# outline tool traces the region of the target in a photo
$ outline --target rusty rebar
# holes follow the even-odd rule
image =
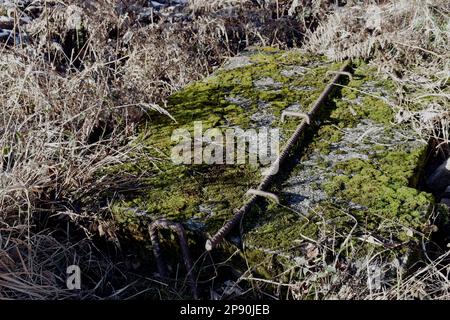
[[[159,237],[158,227],[154,224],[151,224],[149,228],[150,239],[151,239],[153,253],[157,264],[158,274],[159,272],[159,277],[163,278],[167,278],[167,274],[168,274],[165,262],[162,255]]]
[[[319,109],[326,100],[334,85],[338,82],[342,75],[348,75],[347,69],[350,65],[350,61],[346,61],[340,70],[336,72],[333,78],[321,94],[315,101],[306,117],[303,119],[287,142],[283,150],[276,160],[269,169],[269,173],[265,176],[258,186],[256,190],[267,191],[267,189],[273,181],[274,177],[278,171],[278,170],[284,163],[288,157],[291,150],[297,143],[302,134],[307,127],[309,121],[306,119],[313,119]],[[247,213],[256,201],[258,195],[252,195],[240,209],[236,211],[233,217],[225,223],[223,227],[219,229],[215,235],[206,241],[205,248],[208,252],[215,248],[236,225],[239,224],[244,215]]]
[[[306,120],[307,124],[310,124],[310,119],[308,114],[303,113],[299,112],[287,111],[283,111],[281,115],[281,122],[284,122],[286,116],[297,117],[303,118]]]
[[[195,271],[187,241],[186,233],[182,225],[166,219],[159,219],[152,223],[149,228],[149,232],[153,247],[153,251],[156,261],[159,274],[161,278],[167,278],[168,273],[167,270],[167,265],[162,254],[159,238],[158,230],[163,229],[168,229],[173,231],[178,235],[178,240],[187,274],[188,282],[193,296],[196,300],[198,296],[196,281],[194,277]]]
[[[253,195],[262,197],[273,200],[275,203],[279,204],[280,202],[279,198],[276,194],[269,192],[253,189],[249,189],[246,194],[247,195]]]

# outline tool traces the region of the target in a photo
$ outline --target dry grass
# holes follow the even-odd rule
[[[448,1],[436,0],[422,1],[416,0],[410,1],[402,0],[389,2],[379,5],[366,5],[354,6],[337,11],[321,24],[315,33],[310,34],[307,48],[314,52],[323,53],[333,59],[340,60],[348,58],[355,59],[370,59],[373,64],[378,66],[381,76],[389,77],[395,81],[398,87],[399,98],[397,109],[397,122],[410,122],[425,139],[436,138],[441,142],[448,144],[448,103],[450,96],[448,86],[450,75],[450,54],[448,49],[450,45],[450,5]]]

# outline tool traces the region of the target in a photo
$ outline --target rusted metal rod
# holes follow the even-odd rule
[[[347,76],[351,81],[353,78],[352,74],[350,72],[344,71],[340,70],[342,71],[327,71],[326,75],[333,74],[339,74]]]
[[[153,253],[157,264],[158,274],[159,272],[159,277],[163,278],[167,278],[168,273],[167,270],[165,262],[163,257],[162,254],[159,237],[158,226],[154,223],[152,223],[149,228],[150,239],[151,239]]]
[[[278,196],[273,193],[259,190],[253,189],[249,189],[246,194],[247,195],[253,195],[267,198],[272,200],[279,205],[280,201],[278,197]]]
[[[273,181],[278,170],[288,157],[292,149],[296,144],[304,131],[308,125],[308,120],[313,118],[317,113],[319,109],[325,102],[332,89],[342,76],[347,74],[346,70],[350,65],[350,61],[346,61],[340,70],[336,72],[334,77],[314,103],[306,117],[303,119],[287,142],[283,150],[276,160],[271,166],[268,173],[259,184],[256,190],[267,191],[267,189]],[[252,195],[240,209],[236,211],[234,217],[228,220],[222,228],[220,228],[214,236],[206,241],[205,248],[208,252],[215,248],[236,225],[239,224],[244,215],[247,213],[256,201],[258,195]]]
[[[304,113],[298,112],[287,111],[283,111],[281,115],[281,122],[284,122],[286,116],[297,117],[303,118],[306,120],[307,124],[310,124],[310,120],[309,115]]]
[[[187,274],[188,282],[190,286],[192,295],[196,300],[198,297],[198,293],[196,283],[194,276],[194,268],[188,245],[185,231],[182,225],[165,219],[159,219],[152,223],[149,228],[149,232],[153,247],[153,251],[156,261],[159,274],[161,278],[167,278],[168,273],[167,270],[167,266],[162,254],[159,237],[159,229],[168,229],[174,231],[177,235],[179,244],[182,254],[185,267]]]

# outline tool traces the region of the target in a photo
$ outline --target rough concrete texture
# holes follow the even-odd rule
[[[171,162],[170,153],[176,142],[171,141],[171,135],[175,129],[187,129],[193,134],[194,121],[202,121],[203,132],[210,128],[217,128],[224,134],[226,129],[253,129],[257,132],[264,128],[279,128],[281,137],[280,148],[302,119],[292,118],[282,123],[280,117],[283,110],[297,110],[305,112],[325,87],[332,76],[326,76],[327,70],[338,70],[342,64],[328,62],[319,57],[312,57],[298,51],[282,51],[271,48],[253,48],[231,61],[211,76],[187,87],[171,97],[167,110],[177,122],[176,123],[167,116],[155,113],[142,128],[142,134],[133,144],[145,145],[148,150],[149,159],[134,159],[129,163],[108,169],[112,175],[119,173],[141,178],[149,187],[128,194],[123,193],[113,206],[117,221],[128,228],[140,238],[147,231],[139,227],[146,224],[145,219],[167,218],[186,223],[187,227],[194,225],[206,234],[214,233],[233,213],[244,202],[246,190],[257,186],[261,177],[261,171],[269,165],[260,163],[256,166],[249,164],[247,159],[246,164],[220,165],[176,165]],[[281,75],[288,70],[294,70],[299,68],[303,71]],[[306,90],[292,89],[292,87],[307,87],[312,89]],[[148,214],[136,216],[135,212],[144,212]]]

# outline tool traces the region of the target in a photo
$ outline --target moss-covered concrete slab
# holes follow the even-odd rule
[[[313,57],[299,51],[283,51],[272,48],[253,48],[228,63],[208,78],[188,86],[172,96],[166,109],[170,116],[154,112],[141,130],[141,134],[132,144],[145,146],[148,157],[134,159],[129,163],[108,169],[109,173],[139,177],[148,187],[122,194],[120,199],[114,202],[113,208],[117,221],[137,237],[141,237],[149,221],[163,217],[184,223],[187,228],[210,234],[216,232],[233,214],[234,209],[240,207],[245,199],[244,195],[248,189],[257,186],[261,178],[261,168],[250,164],[218,165],[196,164],[190,165],[176,165],[170,160],[171,150],[176,142],[171,141],[173,130],[185,128],[193,134],[194,122],[201,121],[203,130],[218,128],[223,131],[230,128],[250,129],[275,128],[280,130],[280,148],[290,136],[300,121],[295,119],[281,123],[280,117],[283,110],[307,112],[311,104],[321,93],[332,77],[326,71],[339,69],[342,64],[329,62],[321,57]]]

